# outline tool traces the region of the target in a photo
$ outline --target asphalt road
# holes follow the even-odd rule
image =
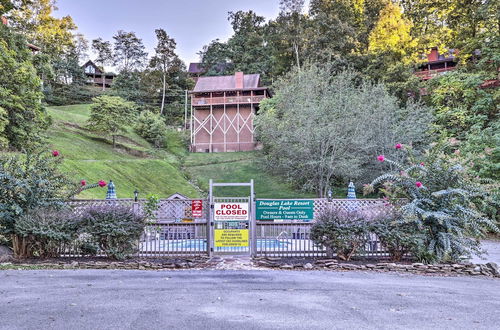
[[[286,271],[152,271],[96,270],[53,270],[19,271],[0,271],[0,329],[254,329],[500,329],[500,280],[481,277],[430,277],[406,274],[362,272]]]

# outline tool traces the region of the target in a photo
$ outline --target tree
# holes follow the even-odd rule
[[[48,127],[49,119],[41,103],[42,97],[41,88],[41,82],[33,65],[33,58],[26,46],[26,40],[18,34],[10,32],[8,28],[0,24],[0,72],[5,73],[0,75],[0,141],[3,147],[9,146],[16,149],[21,149],[40,140],[40,133]]]
[[[134,32],[126,32],[122,30],[119,30],[116,35],[113,36],[114,42],[114,63],[120,66],[120,71],[130,71],[134,69],[141,68],[144,60],[148,54],[144,50],[145,48],[143,44],[142,39],[138,38]]]
[[[389,54],[392,61],[399,61],[407,64],[416,62],[415,50],[416,44],[410,34],[411,22],[403,17],[399,6],[389,1],[380,13],[380,17],[376,25],[369,36],[369,44],[368,51],[377,54]]]
[[[13,10],[9,13],[9,21],[14,30],[24,35],[29,41],[42,48],[44,53],[48,55],[52,58],[66,52],[70,48],[74,46],[74,41],[72,32],[77,28],[70,15],[60,18],[56,18],[52,16],[53,12],[58,9],[55,5],[55,0],[31,0],[29,1],[17,1],[17,8]]]
[[[91,112],[87,127],[91,130],[112,136],[113,148],[116,148],[116,137],[120,131],[124,131],[126,125],[131,123],[134,116],[135,104],[117,96],[102,95],[93,99],[93,103],[91,106]]]
[[[162,29],[156,29],[155,32],[158,40],[158,44],[155,48],[155,55],[151,58],[150,63],[150,67],[157,70],[161,72],[162,76],[162,94],[161,107],[160,114],[162,115],[164,111],[166,91],[167,85],[167,76],[169,68],[176,62],[177,56],[175,53],[176,43],[174,39],[169,37],[169,35]]]
[[[109,41],[105,41],[101,38],[92,40],[92,49],[97,53],[96,64],[100,64],[102,73],[102,90],[105,91],[105,65],[110,64],[113,60],[113,54],[111,48],[111,44]]]
[[[261,103],[260,112],[256,119],[257,136],[263,144],[266,157],[266,168],[286,178],[304,190],[316,191],[319,197],[324,196],[333,183],[338,182],[344,183],[350,179],[361,180],[376,176],[378,171],[373,165],[366,161],[372,155],[379,153],[391,154],[396,140],[404,141],[420,148],[426,144],[431,117],[429,109],[417,103],[409,103],[403,107],[399,107],[397,99],[389,94],[383,85],[359,80],[359,75],[353,72],[347,71],[336,74],[331,65],[304,67],[300,73],[296,70],[275,84],[275,96],[271,99]]]
[[[60,172],[58,168],[62,161],[60,158],[55,157],[45,150],[35,149],[26,151],[21,154],[0,156],[0,228],[3,234],[11,238],[15,257],[26,257],[28,250],[26,243],[16,228],[16,224],[19,219],[31,211],[41,208],[57,208],[63,206],[71,185],[67,178]]]

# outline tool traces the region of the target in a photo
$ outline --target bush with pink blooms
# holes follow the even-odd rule
[[[471,175],[459,157],[453,153],[449,145],[445,143],[437,143],[419,159],[413,155],[411,147],[404,145],[397,149],[403,154],[405,162],[396,162],[385,157],[381,160],[379,155],[378,161],[390,165],[391,170],[377,178],[369,185],[365,185],[365,193],[372,193],[376,188],[397,206],[398,212],[402,215],[399,221],[417,227],[420,232],[424,234],[421,249],[416,253],[416,257],[424,261],[431,262],[457,261],[465,257],[469,257],[473,254],[480,255],[481,251],[479,240],[488,231],[498,232],[498,228],[493,220],[489,218],[481,211],[489,204],[493,203],[493,198],[478,181],[476,177]],[[409,201],[403,205],[398,205],[394,202],[401,197]]]

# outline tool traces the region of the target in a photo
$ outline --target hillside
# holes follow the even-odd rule
[[[188,153],[179,134],[173,130],[169,131],[167,150],[153,149],[150,144],[135,133],[132,128],[128,128],[117,140],[117,148],[113,150],[110,139],[86,130],[85,125],[90,113],[89,105],[73,105],[47,108],[54,122],[48,133],[50,148],[59,150],[64,158],[63,169],[73,180],[78,181],[82,179],[92,182],[113,180],[119,198],[132,198],[134,189],[138,189],[141,198],[153,194],[164,197],[176,192],[192,197],[199,197],[207,193],[209,178],[221,182],[248,182],[254,178],[257,198],[299,198],[314,197],[314,195],[295,191],[280,178],[268,174],[261,170],[260,161],[262,155],[258,152],[220,153],[209,154],[203,153]],[[82,192],[77,198],[101,199],[105,197],[106,189],[96,188]],[[226,188],[215,191],[218,195],[248,196],[248,188]]]
[[[151,194],[166,196],[176,192],[184,194],[190,197],[198,197],[199,193],[194,186],[190,184],[179,168],[179,160],[173,155],[164,151],[153,150],[147,141],[136,135],[130,127],[118,140],[118,148],[113,150],[110,140],[89,131],[84,126],[90,112],[89,105],[71,105],[73,106],[49,107],[48,111],[53,119],[53,124],[48,132],[51,148],[59,150],[64,158],[63,169],[72,179],[77,180],[85,179],[89,182],[96,182],[101,179],[106,181],[113,180],[116,186],[118,198],[132,198],[134,189],[138,189],[142,197]],[[76,197],[80,198],[105,198],[106,189],[95,188],[85,191]]]

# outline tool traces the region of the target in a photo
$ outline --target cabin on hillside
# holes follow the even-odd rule
[[[255,150],[256,144],[254,137],[254,128],[253,119],[258,111],[260,102],[270,96],[268,88],[260,86],[260,74],[246,74],[237,71],[234,75],[226,76],[215,76],[199,77],[191,94],[191,152],[219,152],[248,151]]]
[[[427,58],[427,62],[421,65],[415,73],[421,80],[428,80],[437,76],[456,69],[457,64],[455,54],[455,50],[450,49],[448,53],[444,54],[440,54],[435,46],[426,56]]]
[[[82,67],[87,78],[87,83],[93,85],[99,86],[103,87],[103,70],[94,63],[93,61],[89,60]],[[105,73],[104,84],[105,88],[109,88],[111,85],[115,77],[115,73]]]

